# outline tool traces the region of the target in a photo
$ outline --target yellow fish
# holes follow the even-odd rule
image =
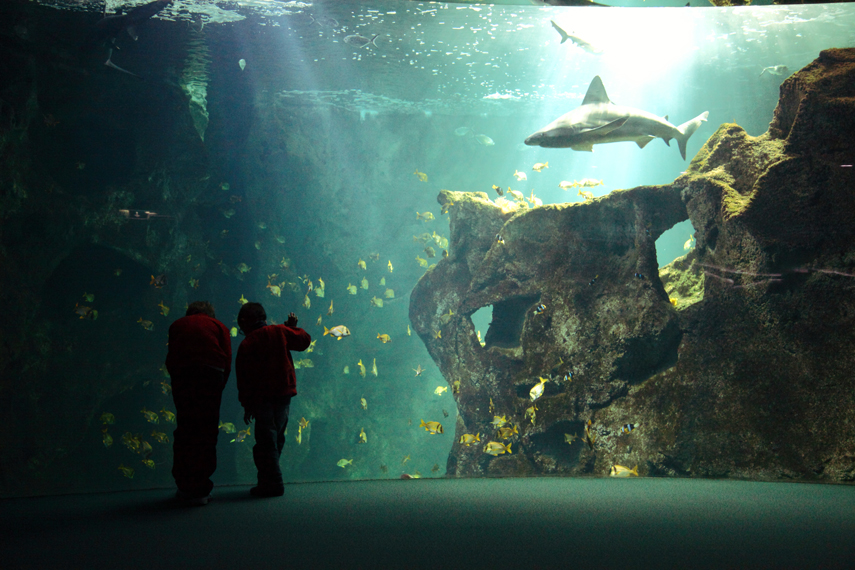
[[[87,302],[91,303],[94,302],[95,295],[94,294],[84,293],[83,295],[83,299]]]
[[[159,424],[159,419],[156,412],[150,411],[145,408],[142,408],[141,412],[147,421],[154,424]]]
[[[417,255],[415,258],[418,264],[422,267],[428,267],[428,261],[425,259],[421,258]]]
[[[158,304],[158,307],[160,307],[160,311],[161,315],[166,316],[168,316],[170,308],[169,307],[164,305],[162,301]]]
[[[325,288],[325,284],[323,280],[319,277],[318,279],[319,285],[316,289],[316,293],[317,292],[317,288],[318,289],[322,290]],[[322,296],[324,295],[320,295],[318,296]]]
[[[581,195],[586,202],[588,201],[592,201],[594,199],[594,195],[589,191],[585,191],[579,190],[577,195]]]
[[[358,294],[357,293],[357,288],[355,285],[349,284],[347,288],[349,294],[354,295]]]
[[[298,445],[301,445],[302,439],[302,428],[300,427],[298,427],[298,433],[295,439],[297,440]]]
[[[669,300],[672,305],[676,307],[678,302],[677,298],[671,297],[670,296]]]
[[[629,477],[633,475],[637,477],[638,475],[637,468],[637,464],[634,468],[630,469],[626,467],[615,464],[612,467],[610,471],[610,477]]]
[[[229,442],[235,442],[242,443],[248,435],[251,435],[251,429],[249,426],[246,430],[242,430],[236,434],[236,435],[235,439],[234,439]]]
[[[519,434],[517,428],[513,426],[510,427],[503,427],[498,430],[498,436],[502,439],[508,439],[515,434]]]
[[[168,444],[170,441],[168,437],[165,433],[161,432],[153,431],[151,435],[155,438],[155,440],[159,442],[159,443]]]
[[[160,412],[160,413],[167,422],[174,423],[176,422],[175,414],[172,412],[163,408]]]
[[[407,326],[407,335],[410,336],[411,336],[411,330],[409,324]]]
[[[198,289],[199,285],[199,280],[195,278],[191,278],[188,283],[189,283],[190,286],[195,289]]]
[[[527,180],[527,175],[523,172],[521,172],[517,170],[513,173],[513,175],[517,180],[518,181],[522,181]]]
[[[236,433],[236,428],[234,424],[230,422],[220,422],[218,428],[223,430],[226,433]]]
[[[393,266],[391,262],[391,260],[389,260],[388,263],[388,268],[390,273],[394,272],[393,271]]]
[[[317,326],[321,326],[322,324],[322,315],[319,315],[319,316],[316,323]]]
[[[408,453],[402,460],[402,465],[406,463],[406,462],[410,460],[410,456]]]
[[[128,478],[132,479],[134,476],[134,469],[133,469],[129,467],[125,467],[122,463],[118,468],[126,478]]]
[[[344,325],[338,325],[330,329],[324,328],[325,330],[323,336],[330,335],[336,338],[336,340],[341,340],[342,338],[351,334],[348,328]]]
[[[416,175],[420,182],[427,182],[428,180],[428,176],[426,173],[420,172],[416,169],[413,174]]]
[[[361,259],[359,259],[358,264],[359,267],[364,270],[367,270],[367,267],[365,261]]]
[[[363,428],[362,427],[359,435],[359,439],[358,443],[367,443],[367,436]]]
[[[274,285],[269,282],[266,288],[270,289],[271,294],[276,297],[281,297],[281,286],[277,285]]]
[[[107,430],[106,426],[103,430],[103,432],[102,441],[105,447],[109,448],[113,444],[113,440],[112,436],[108,433],[107,434]]]
[[[340,459],[337,463],[337,466],[344,468],[348,465],[352,465],[353,461],[353,459],[348,460],[344,459]]]
[[[367,279],[365,278],[363,278],[361,282],[361,288],[366,290],[369,288],[369,284]]]
[[[302,430],[302,428],[306,428],[308,427],[310,422],[303,417],[302,416],[299,422],[299,426]]]
[[[360,401],[361,405],[364,410],[367,410],[367,402],[365,398],[361,396]]]
[[[435,390],[434,392],[436,395],[441,396],[444,391],[445,393],[448,389],[448,387],[438,386]]]
[[[114,415],[110,413],[104,412],[100,417],[101,422],[106,425],[110,424],[110,425],[115,423],[115,417]]]
[[[251,267],[244,263],[241,263],[236,266],[239,272],[243,274],[251,271]]]
[[[348,375],[350,374],[349,366],[344,366],[343,370],[343,374]]]
[[[163,395],[168,395],[170,394],[172,390],[172,386],[165,381],[161,381],[160,384]]]
[[[539,381],[536,385],[531,388],[530,393],[530,397],[533,402],[540,398],[543,394],[544,390],[544,384],[549,380],[539,377]]]
[[[469,446],[476,443],[480,443],[480,434],[462,434],[459,439],[459,443],[464,445]]]
[[[461,381],[457,380],[453,382],[452,387],[452,393],[455,394],[459,394],[460,392],[460,382]]]
[[[566,191],[572,188],[577,186],[576,182],[565,181],[561,181],[559,184],[559,188]]]
[[[381,340],[381,342],[385,344],[386,343],[390,342],[391,340],[390,336],[387,334],[379,334],[378,332],[377,338]]]
[[[573,441],[579,437],[577,434],[566,434],[565,432],[565,442],[571,445],[572,445]]]
[[[307,353],[311,353],[314,350],[317,339],[311,341],[309,346],[306,350]]]
[[[434,330],[434,338],[437,339],[441,339],[441,331],[439,330]]]
[[[443,429],[442,425],[438,422],[434,421],[426,422],[422,419],[419,427],[424,427],[431,435],[438,434],[443,434]]]
[[[152,322],[148,320],[144,320],[140,317],[137,322],[140,323],[143,328],[148,331],[153,331],[153,324]]]
[[[423,369],[419,364],[417,367],[417,369],[413,369],[415,373],[415,376],[419,376],[427,369]]]
[[[392,289],[386,289],[384,294],[385,298],[390,299],[394,298],[395,296],[394,290]]]
[[[442,324],[442,325],[446,325],[451,319],[454,314],[450,308],[449,312],[440,316],[440,320]]]
[[[306,294],[303,302],[303,306],[308,309],[311,305],[311,302],[308,296]]]
[[[378,376],[378,372],[376,363],[376,359],[373,359],[372,370],[371,372],[375,377]]]
[[[499,428],[503,426],[508,423],[507,420],[506,416],[494,416],[494,418],[491,423],[492,424],[494,428]]]
[[[511,454],[512,452],[510,446],[512,444],[506,444],[499,442],[488,442],[484,448],[484,452],[496,456],[506,453]]]
[[[416,212],[417,216],[417,220],[431,221],[435,219],[434,215],[430,212],[429,211],[422,213]]]
[[[243,305],[247,303],[248,301],[244,296],[243,294],[242,294],[238,301],[239,303],[239,304]]]
[[[334,313],[333,302],[333,300],[331,300],[330,306],[327,312],[327,315],[330,316]]]
[[[366,369],[361,360],[361,358],[357,364],[357,365],[359,369],[359,373],[361,377],[365,377],[366,375]]]
[[[537,409],[535,405],[532,406],[526,409],[525,414],[525,418],[529,418],[533,426],[535,424],[536,414]]]
[[[235,337],[237,336],[239,331],[237,327],[232,327],[230,330],[230,335],[231,337]]]
[[[684,250],[691,250],[694,246],[695,240],[694,236],[690,236],[690,238],[685,242],[683,246]]]
[[[380,287],[381,286],[385,286],[386,285],[385,278],[386,277],[382,277],[379,282]]]
[[[370,301],[371,305],[380,308],[384,307],[383,306],[383,300],[375,296],[374,295]]]
[[[586,187],[593,187],[603,185],[603,180],[597,180],[589,178],[585,178],[575,183],[577,186]]]
[[[532,168],[534,171],[541,172],[543,169],[548,168],[548,162],[544,163],[536,163]]]

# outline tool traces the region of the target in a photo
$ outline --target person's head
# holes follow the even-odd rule
[[[185,315],[189,316],[197,314],[203,314],[213,318],[215,318],[215,312],[214,307],[209,301],[196,301],[188,305]]]
[[[243,333],[247,334],[260,327],[266,325],[267,316],[263,307],[260,303],[252,302],[246,302],[241,308],[237,317],[238,325]]]

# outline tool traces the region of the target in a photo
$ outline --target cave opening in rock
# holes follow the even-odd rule
[[[491,317],[486,333],[483,337],[485,349],[494,346],[501,348],[514,348],[520,346],[523,325],[527,311],[539,301],[539,296],[534,295],[530,296],[518,297],[498,302],[489,307]],[[480,314],[488,307],[484,307],[472,315],[473,320],[476,330],[480,330],[479,325],[484,317]],[[476,316],[479,320],[476,323]]]
[[[659,269],[669,264],[676,259],[685,255],[694,247],[695,242],[694,238],[695,230],[690,221],[686,220],[675,225],[661,234],[655,244]]]

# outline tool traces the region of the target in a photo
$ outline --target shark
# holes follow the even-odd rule
[[[596,54],[600,54],[604,51],[596,46],[575,35],[569,34],[552,20],[550,20],[552,27],[561,35],[561,44],[562,44],[569,39],[572,43],[589,53]]]
[[[146,4],[134,8],[123,14],[106,16],[97,22],[89,34],[86,41],[86,46],[102,46],[108,43],[108,58],[104,64],[109,67],[134,76],[139,76],[116,65],[112,61],[113,48],[116,47],[116,39],[123,31],[136,41],[139,38],[134,27],[148,20],[168,6],[174,0],[155,0]]]
[[[642,149],[655,138],[662,138],[669,147],[671,139],[676,139],[682,159],[686,160],[686,143],[691,136],[709,116],[707,110],[693,119],[678,126],[669,123],[667,115],[663,118],[642,110],[630,107],[617,105],[610,101],[600,76],[595,76],[589,86],[581,106],[563,115],[525,139],[525,145],[547,148],[570,148],[574,150],[592,152],[593,145],[627,141],[633,141]]]

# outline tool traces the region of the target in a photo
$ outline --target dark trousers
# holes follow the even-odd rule
[[[219,431],[219,416],[222,394],[225,384],[222,372],[210,367],[201,366],[197,368],[187,369],[172,375],[172,391],[176,412],[177,427],[174,432],[173,450],[174,454],[172,474],[180,491],[192,497],[203,497],[209,495],[214,485],[210,478],[217,466],[216,447]]]
[[[284,488],[279,462],[285,441],[285,431],[288,422],[290,405],[290,398],[286,398],[253,405],[251,410],[255,420],[255,445],[253,449],[253,458],[258,471],[258,486],[266,490],[280,490]]]

